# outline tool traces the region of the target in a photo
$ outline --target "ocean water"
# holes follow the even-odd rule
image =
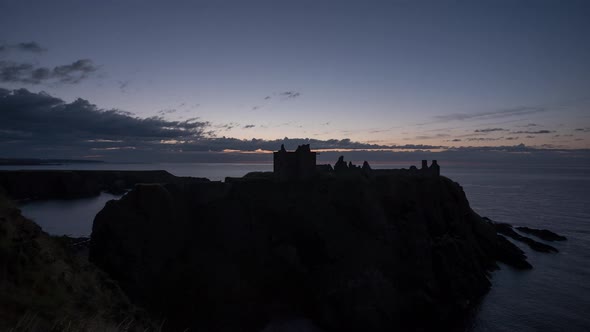
[[[590,167],[522,167],[513,166],[493,169],[450,169],[443,174],[462,184],[473,210],[496,221],[507,222],[514,225],[549,229],[567,237],[567,242],[548,242],[560,251],[556,254],[537,253],[521,243],[516,243],[526,254],[534,269],[526,272],[516,271],[506,266],[501,266],[501,270],[492,273],[492,288],[480,305],[472,323],[470,331],[590,331]]]
[[[58,200],[36,201],[29,202],[19,206],[23,214],[40,225],[45,232],[54,235],[65,235],[77,237],[89,237],[91,233],[93,220],[96,214],[103,208],[107,201],[120,198],[122,195],[114,195],[107,193],[102,193],[100,196],[80,199],[66,200]]]
[[[525,226],[550,229],[567,237],[567,241],[549,243],[561,251],[556,254],[537,253],[518,242],[517,245],[525,251],[534,269],[530,271],[516,271],[504,265],[492,273],[492,289],[479,304],[468,329],[473,332],[490,331],[590,331],[590,166],[530,167],[511,165],[489,167],[446,167],[443,160],[441,173],[462,185],[473,209],[481,215],[497,221],[510,223],[516,226]],[[106,194],[94,198],[77,200],[34,202],[21,206],[24,214],[32,218],[51,234],[67,234],[77,236],[89,236],[93,218],[105,202],[116,197]],[[221,180],[228,176],[240,176],[252,171],[270,171],[273,165],[265,164],[105,164],[101,165],[82,165],[87,169],[164,169],[178,176],[208,177],[212,180]],[[81,165],[62,165],[51,167],[57,169],[79,169]],[[389,168],[391,165],[375,165],[376,168]],[[35,169],[39,167],[25,167]]]

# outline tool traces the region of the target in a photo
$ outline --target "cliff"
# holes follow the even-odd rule
[[[96,331],[117,330],[124,327],[130,331],[143,330],[151,325],[143,313],[135,308],[114,281],[76,252],[72,247],[70,239],[52,237],[42,231],[38,225],[22,216],[19,210],[0,193],[0,331]]]
[[[13,170],[8,171],[0,171],[0,188],[4,188],[7,195],[12,199],[18,200],[27,199],[66,199],[96,196],[102,191],[107,191],[115,193],[121,193],[139,183],[173,183],[195,181],[209,181],[206,179],[177,177],[163,170],[145,171],[102,171],[94,170],[90,171],[74,170]]]
[[[165,330],[180,330],[187,327],[210,331],[259,331],[271,321],[283,317],[303,317],[325,331],[376,331],[460,328],[465,315],[490,287],[488,272],[496,267],[496,261],[502,261],[517,268],[530,268],[522,251],[496,232],[494,226],[472,211],[461,187],[445,177],[424,177],[378,174],[372,177],[356,176],[318,178],[312,181],[276,183],[263,179],[222,182],[181,183],[162,185],[138,185],[120,200],[108,202],[95,218],[90,249],[90,260],[115,278],[129,297],[156,316],[166,318]]]

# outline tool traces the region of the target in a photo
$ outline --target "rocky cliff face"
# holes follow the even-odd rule
[[[261,180],[163,185],[139,185],[120,200],[109,202],[95,218],[90,249],[90,259],[117,280],[130,298],[160,317],[165,317],[170,330],[188,327],[219,331],[258,331],[276,317],[303,317],[326,331],[389,331],[394,329],[415,330],[457,326],[466,312],[490,287],[488,273],[499,259],[518,268],[530,267],[521,251],[495,232],[495,228],[472,211],[461,187],[447,178],[380,175],[372,178],[358,176],[279,184]]]

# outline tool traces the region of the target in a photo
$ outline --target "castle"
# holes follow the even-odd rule
[[[440,167],[437,162],[437,160],[432,160],[432,162],[430,168],[427,164],[427,160],[422,160],[422,165],[420,170],[423,174],[428,175],[436,176],[440,176]]]
[[[316,152],[311,152],[309,143],[306,145],[301,145],[293,152],[287,152],[283,144],[279,151],[273,153],[273,170],[276,177],[279,181],[296,180],[301,180],[310,178],[316,172]]]
[[[273,170],[276,180],[281,181],[303,180],[311,178],[314,174],[319,173],[352,174],[361,173],[368,176],[374,173],[392,173],[408,175],[425,176],[432,176],[436,177],[440,176],[440,167],[436,160],[432,160],[431,166],[428,166],[427,160],[422,160],[422,164],[420,169],[412,165],[409,169],[381,169],[373,170],[365,160],[362,167],[356,166],[350,162],[347,164],[342,156],[340,156],[333,169],[331,165],[316,165],[316,159],[317,153],[311,151],[309,144],[304,145],[300,145],[294,152],[288,152],[282,144],[280,150],[273,153]]]

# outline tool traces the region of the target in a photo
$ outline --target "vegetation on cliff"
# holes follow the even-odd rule
[[[135,308],[113,280],[93,265],[82,255],[78,255],[71,247],[72,240],[66,238],[52,237],[42,231],[38,225],[22,216],[20,211],[0,193],[0,331],[115,331],[130,327],[149,327],[142,313]]]

